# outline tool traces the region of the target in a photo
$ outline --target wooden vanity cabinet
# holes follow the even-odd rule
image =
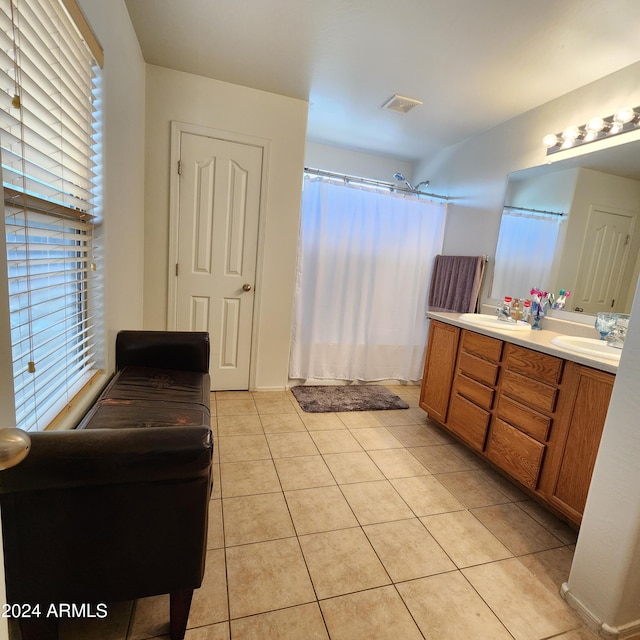
[[[419,404],[429,415],[442,424],[446,422],[456,362],[460,332],[459,327],[436,321],[431,319]]]
[[[420,406],[435,420],[575,525],[580,525],[615,377],[615,375],[431,319],[431,325],[420,400]]]
[[[493,407],[503,345],[503,341],[462,329],[457,362],[451,397],[447,427],[473,448],[480,452],[484,450],[487,433]]]
[[[557,417],[549,442],[549,453],[542,473],[539,490],[549,504],[564,514],[573,522],[579,525],[581,521],[615,379],[614,375],[569,361],[566,362],[561,395],[558,400]]]
[[[564,361],[559,358],[507,343],[505,348],[498,391],[498,401],[492,420],[486,448],[487,458],[529,489],[536,490],[542,468],[553,423]]]

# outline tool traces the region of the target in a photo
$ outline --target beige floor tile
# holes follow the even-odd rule
[[[224,547],[224,539],[222,519],[222,501],[219,499],[213,499],[209,501],[208,516],[207,549],[215,549]]]
[[[451,444],[417,447],[411,447],[410,452],[424,464],[432,474],[449,473],[468,470],[469,466],[468,463],[455,454]]]
[[[382,424],[377,417],[377,412],[365,411],[355,411],[351,412],[336,412],[337,415],[346,427],[352,428],[381,426]]]
[[[328,431],[311,431],[310,434],[319,450],[322,454],[329,453],[336,453],[356,451],[363,451],[362,447],[348,430],[330,430]]]
[[[221,498],[221,473],[220,469],[221,465],[218,463],[214,463],[212,466],[212,482],[211,499],[217,499]]]
[[[295,537],[279,540],[227,548],[227,570],[230,614],[232,619],[312,602],[316,600],[313,588],[298,542]]]
[[[387,478],[396,478],[411,477],[419,475],[431,475],[425,466],[420,462],[408,451],[404,448],[400,449],[393,449],[370,451],[368,455]]]
[[[284,414],[260,414],[259,418],[262,424],[265,433],[279,433],[305,431],[305,426],[297,413],[286,413]]]
[[[296,411],[294,406],[290,400],[286,397],[281,399],[265,398],[263,399],[256,395],[254,399],[257,410],[260,415],[271,414],[280,414],[295,413]]]
[[[275,492],[282,490],[280,482],[272,459],[232,463],[221,463],[221,477],[222,497],[228,497]]]
[[[225,622],[187,630],[184,640],[230,640],[229,622]]]
[[[365,450],[377,450],[396,449],[404,446],[385,428],[383,427],[376,427],[372,428],[364,428],[354,429],[352,434]]]
[[[248,391],[217,391],[215,393],[216,401],[228,401],[233,400],[237,401],[242,400],[251,400],[253,397],[252,393]]]
[[[301,413],[300,418],[309,431],[322,430],[346,429],[345,425],[335,413]]]
[[[557,599],[517,558],[495,562],[461,570],[463,574],[511,633],[516,640],[537,640],[581,627],[580,623],[567,604]]]
[[[473,514],[515,555],[522,555],[562,546],[562,542],[515,504],[504,504],[474,509]]]
[[[341,489],[361,525],[407,519],[413,517],[413,513],[388,480],[375,481],[342,485]]]
[[[320,605],[332,640],[422,640],[423,637],[394,587],[388,586],[337,597],[321,601]]]
[[[481,458],[465,446],[459,442],[452,442],[448,448],[460,458],[467,463],[469,469],[489,469],[487,462]]]
[[[253,414],[257,413],[256,405],[253,399],[249,396],[248,398],[235,400],[229,400],[225,399],[216,401],[217,413],[218,417],[232,415],[240,415]]]
[[[420,518],[429,531],[459,568],[504,559],[512,556],[511,552],[480,522],[469,511],[458,511]]]
[[[418,398],[415,399],[415,407],[406,397],[402,396],[403,399],[408,402],[412,405],[408,411],[407,409],[407,414],[411,416],[414,422],[421,425],[428,423],[429,418],[426,412],[418,406]]]
[[[250,392],[254,400],[270,399],[271,400],[287,400],[291,401],[293,397],[289,390],[282,390],[280,391],[256,391]]]
[[[601,636],[595,632],[585,627],[581,627],[581,628],[564,633],[553,637],[553,640],[601,640]],[[627,638],[626,640],[640,640],[640,635]]]
[[[450,572],[399,584],[396,587],[423,634],[425,638],[436,640],[513,640],[512,637],[487,605],[459,572]]]
[[[61,619],[59,626],[59,640],[87,640],[87,638],[98,638],[102,640],[122,640],[126,638],[134,602],[129,602],[112,603],[107,605],[108,615],[104,618],[81,618]],[[17,638],[19,632],[10,624],[9,638]]]
[[[220,460],[222,463],[257,460],[264,459],[270,459],[271,456],[265,435],[259,434],[254,435],[246,435],[226,436],[218,438],[218,449],[220,453]]]
[[[347,453],[325,454],[323,457],[330,470],[338,484],[344,484],[356,482],[364,482],[384,479],[384,475],[374,463],[366,452],[360,451]]]
[[[242,640],[329,640],[320,609],[317,603],[312,603],[238,619],[231,621],[231,629],[233,637]]]
[[[475,470],[472,471],[467,471],[438,474],[438,479],[458,500],[468,508],[473,508],[507,503],[511,500],[495,486],[489,482]]]
[[[257,414],[248,414],[244,415],[219,416],[218,420],[218,435],[223,436],[263,434],[263,429],[262,424]]]
[[[394,583],[405,581],[440,573],[455,570],[456,566],[438,544],[420,521],[414,519],[370,525],[363,527],[364,531]]]
[[[326,463],[322,456],[318,455],[307,456],[288,458],[281,458],[274,460],[279,478],[283,489],[285,491],[335,485],[336,482]]]
[[[361,528],[353,528],[314,534],[300,537],[300,543],[318,598],[322,599],[366,589],[387,585],[391,581]]]
[[[568,547],[560,547],[560,548],[544,551],[529,555],[521,556],[520,561],[544,584],[555,594],[559,595],[562,584],[568,580],[573,556],[573,551]]]
[[[434,476],[415,476],[417,477],[392,479],[391,483],[412,510],[416,516],[423,516],[461,510],[465,508]]]
[[[295,532],[284,496],[280,493],[263,494],[228,498],[223,499],[224,519],[224,535],[226,547],[295,536]]]
[[[267,440],[273,459],[279,458],[301,456],[318,455],[318,450],[314,442],[306,430],[288,433],[270,433],[266,435]]]
[[[187,628],[200,627],[228,620],[227,588],[225,562],[225,549],[216,549],[207,552],[204,578],[201,587],[194,591]]]
[[[128,640],[142,640],[169,633],[169,594],[162,595],[139,599],[135,602],[132,617],[128,638]]]
[[[382,425],[387,426],[411,425],[417,423],[407,409],[400,409],[398,410],[382,410],[376,412],[376,416]]]
[[[538,503],[532,500],[527,500],[518,503],[518,506],[565,544],[575,544],[578,536],[577,532]]]
[[[513,502],[524,501],[529,499],[527,495],[511,481],[496,471],[486,466],[485,468],[476,470],[478,474],[495,486]]]
[[[413,424],[413,425],[392,426],[388,427],[390,432],[406,447],[416,447],[429,446],[443,444],[437,433],[433,433],[431,429],[426,425]]]
[[[344,496],[337,486],[330,486],[285,492],[287,503],[298,535],[320,532],[356,526],[358,522]]]

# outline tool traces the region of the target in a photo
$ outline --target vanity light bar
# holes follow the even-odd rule
[[[573,125],[566,127],[561,133],[545,135],[542,142],[547,148],[547,156],[560,151],[635,130],[640,129],[640,107],[623,107],[614,114],[605,118],[597,116],[592,118],[585,124],[578,126]]]

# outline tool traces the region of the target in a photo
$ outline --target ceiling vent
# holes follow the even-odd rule
[[[396,94],[389,99],[386,103],[382,105],[382,108],[388,110],[400,113],[405,114],[415,107],[424,103],[419,100],[406,97]]]

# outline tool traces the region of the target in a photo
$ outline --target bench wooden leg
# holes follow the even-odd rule
[[[186,590],[188,591],[172,592],[170,595],[170,636],[171,640],[183,640],[185,633],[193,594],[193,590]]]
[[[20,620],[19,624],[22,640],[58,640],[58,619],[43,619]]]

